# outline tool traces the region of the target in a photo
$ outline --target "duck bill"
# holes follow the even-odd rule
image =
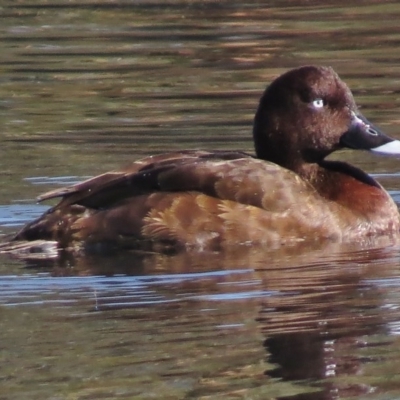
[[[369,122],[365,117],[360,114],[353,113],[351,124],[349,130],[342,135],[340,141],[343,146],[354,149],[360,149],[369,150],[378,153],[387,154],[400,155],[400,141],[392,138],[386,135],[376,127]]]

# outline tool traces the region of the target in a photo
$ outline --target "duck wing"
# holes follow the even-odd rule
[[[228,151],[212,152],[189,150],[152,156],[136,161],[122,169],[108,172],[94,177],[74,185],[46,192],[38,197],[39,202],[55,198],[61,198],[59,206],[66,206],[75,204],[96,209],[108,207],[117,202],[132,196],[163,190],[173,190],[178,191],[182,182],[181,190],[196,189],[193,185],[197,179],[194,179],[196,166],[209,162],[213,164],[236,159],[252,159],[251,155],[237,151]]]

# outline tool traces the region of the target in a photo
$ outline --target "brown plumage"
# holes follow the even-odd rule
[[[256,157],[238,151],[184,151],[149,157],[135,162],[124,169],[107,173],[70,187],[55,190],[40,196],[39,201],[60,197],[60,202],[38,219],[28,224],[13,239],[18,241],[43,239],[56,241],[61,248],[78,248],[105,243],[116,246],[157,250],[178,249],[219,249],[230,245],[259,243],[274,246],[295,241],[328,238],[339,240],[348,240],[365,236],[398,233],[400,224],[397,207],[384,189],[365,173],[347,164],[323,159],[333,151],[346,146],[373,149],[393,141],[373,127],[359,114],[350,91],[331,68],[309,66],[290,71],[273,82],[261,98],[254,125]],[[379,134],[370,136],[371,130]]]

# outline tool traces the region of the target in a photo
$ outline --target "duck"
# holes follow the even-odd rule
[[[82,251],[103,245],[118,248],[158,251],[184,250],[215,251],[231,246],[244,245],[281,246],[289,243],[320,240],[349,241],[375,236],[398,234],[400,226],[399,211],[394,201],[381,185],[361,169],[344,162],[325,159],[331,153],[344,148],[366,150],[387,154],[400,154],[400,141],[388,136],[370,122],[359,112],[351,91],[331,67],[307,65],[283,73],[269,84],[262,95],[254,117],[253,132],[255,154],[238,151],[215,151],[187,150],[155,155],[138,160],[123,168],[100,175],[71,186],[50,191],[40,196],[37,201],[58,199],[58,203],[37,219],[29,223],[13,236],[11,242],[31,242],[39,240],[55,243],[58,249]]]

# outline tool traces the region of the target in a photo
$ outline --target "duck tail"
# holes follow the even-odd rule
[[[58,245],[56,241],[46,240],[36,240],[32,241],[16,240],[12,240],[0,244],[0,254],[6,254],[19,259],[31,259],[29,260],[52,259],[59,257],[59,250]]]

